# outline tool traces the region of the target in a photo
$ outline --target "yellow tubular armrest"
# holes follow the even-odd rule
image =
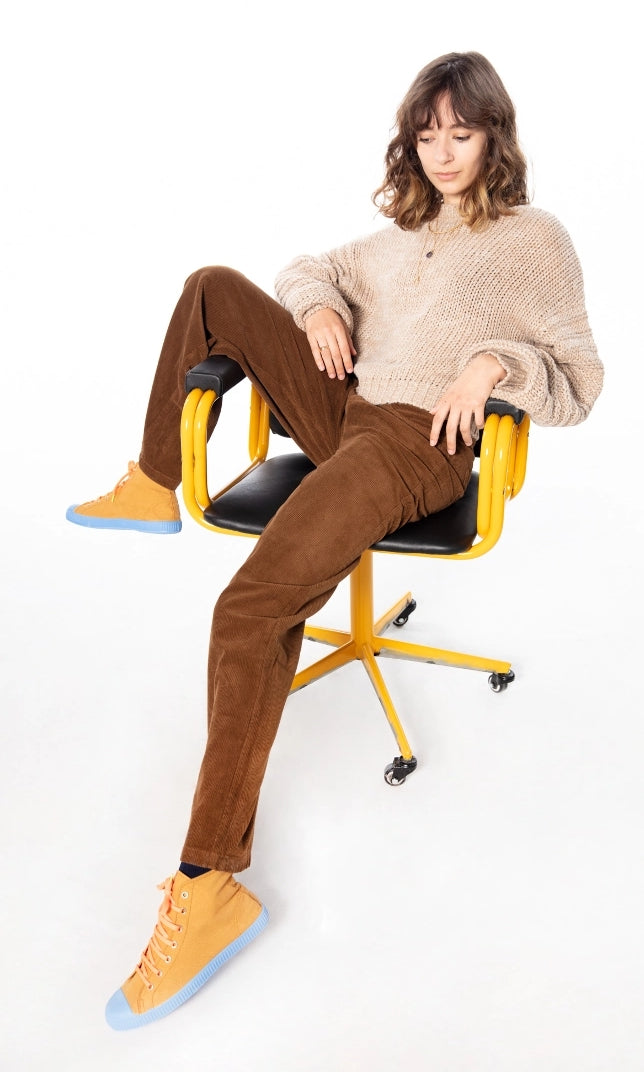
[[[196,498],[195,486],[195,413],[204,393],[201,389],[195,388],[190,392],[185,400],[182,412],[181,432],[182,472],[182,493],[185,504],[191,516],[202,525],[204,525],[202,510]]]
[[[252,458],[256,461],[264,461],[267,455],[270,436],[270,410],[267,404],[260,397],[261,409],[258,439],[255,454]],[[252,391],[254,395],[258,394],[253,387]]]
[[[270,432],[270,409],[253,386],[251,390],[249,434],[248,446],[250,462],[264,461],[267,455]]]
[[[526,413],[519,427],[517,435],[516,455],[511,497],[515,497],[521,490],[523,486],[526,474],[530,421],[529,417]]]
[[[460,559],[477,558],[487,552],[497,543],[503,528],[505,500],[519,492],[524,479],[527,455],[527,430],[530,419],[525,418],[519,428],[510,415],[499,416],[492,414],[486,420],[481,448],[479,480],[479,495],[477,513],[477,528],[481,540],[474,543],[468,551],[443,558]],[[528,423],[520,437],[519,430],[524,427],[524,422]]]
[[[207,431],[209,415],[217,396],[214,391],[195,388],[188,395],[183,406],[181,427],[182,479],[183,499],[190,514],[200,525],[212,531],[219,531],[218,527],[212,525],[204,519],[203,513],[210,503],[229,490],[266,458],[270,432],[268,408],[253,388],[251,395],[251,431],[249,437],[250,465],[216,494],[211,497],[208,488],[207,459]]]
[[[477,532],[483,538],[487,535],[490,526],[492,487],[494,466],[495,448],[500,418],[498,414],[491,414],[486,419],[482,436],[480,455],[478,502],[477,513]]]
[[[193,435],[194,455],[194,482],[195,498],[202,512],[206,509],[210,501],[207,482],[207,432],[208,420],[211,409],[217,397],[213,390],[205,390],[194,411],[194,431]]]

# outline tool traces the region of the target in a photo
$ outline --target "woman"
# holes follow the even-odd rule
[[[256,809],[267,760],[298,661],[305,619],[317,612],[367,548],[402,524],[446,507],[463,494],[470,476],[474,444],[490,394],[521,407],[540,425],[573,425],[585,419],[601,389],[602,372],[586,317],[581,270],[567,233],[553,216],[527,205],[525,161],[518,146],[513,105],[493,67],[477,52],[442,56],[420,71],[399,109],[396,134],[387,151],[385,181],[374,197],[393,225],[321,257],[299,257],[278,276],[278,304],[237,273],[225,268],[202,269],[190,277],[171,320],[151,393],[140,459],[110,495],[68,510],[69,520],[87,526],[176,532],[181,526],[175,492],[181,476],[179,433],[185,371],[210,354],[226,354],[240,363],[279,420],[317,467],[275,517],[215,606],[209,657],[209,733],[179,870],[165,882],[159,921],[135,971],[108,1003],[107,1019],[114,1028],[128,1028],[162,1017],[181,1003],[264,927],[268,916],[258,900],[232,877],[249,865]]]

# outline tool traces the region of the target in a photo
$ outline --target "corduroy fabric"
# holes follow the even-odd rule
[[[366,548],[404,523],[444,508],[462,495],[472,472],[473,452],[461,442],[454,457],[448,454],[443,437],[435,448],[429,442],[431,420],[426,411],[405,403],[374,405],[357,395],[355,377],[334,381],[316,369],[306,337],[281,306],[238,273],[226,268],[201,269],[189,278],[168,329],[150,398],[141,457],[142,469],[167,487],[175,487],[180,478],[179,422],[185,373],[210,353],[224,353],[238,362],[266,399],[279,421],[317,466],[276,515],[237,574],[220,596],[214,610],[209,657],[208,737],[181,859],[220,870],[237,872],[249,865],[257,803],[267,761],[298,662],[305,620],[320,609]]]
[[[182,854],[188,860],[235,872],[248,866],[257,803],[267,761],[298,662],[305,620],[319,611],[342,579],[356,566],[363,550],[401,525],[448,505],[463,494],[471,471],[472,451],[463,445],[455,456],[448,456],[442,440],[438,448],[429,447],[429,423],[426,413],[403,404],[375,407],[351,392],[348,396],[339,449],[307,477],[276,514],[245,563],[219,598],[214,612],[209,657],[209,725],[207,746],[194,800],[191,823]]]

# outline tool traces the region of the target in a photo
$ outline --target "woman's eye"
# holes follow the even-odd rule
[[[455,136],[455,140],[458,142],[466,142],[470,139],[471,135],[467,135],[465,136]]]

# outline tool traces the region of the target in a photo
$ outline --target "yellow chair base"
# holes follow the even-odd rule
[[[375,622],[373,615],[373,553],[367,550],[350,578],[351,628],[349,632],[328,629],[306,624],[304,638],[333,646],[334,651],[296,674],[290,692],[296,691],[356,659],[362,662],[377,694],[396,740],[402,761],[413,761],[413,754],[381,672],[375,658],[380,655],[488,672],[503,676],[511,674],[509,662],[450,651],[382,637],[382,633],[398,618],[412,600],[409,592]]]

